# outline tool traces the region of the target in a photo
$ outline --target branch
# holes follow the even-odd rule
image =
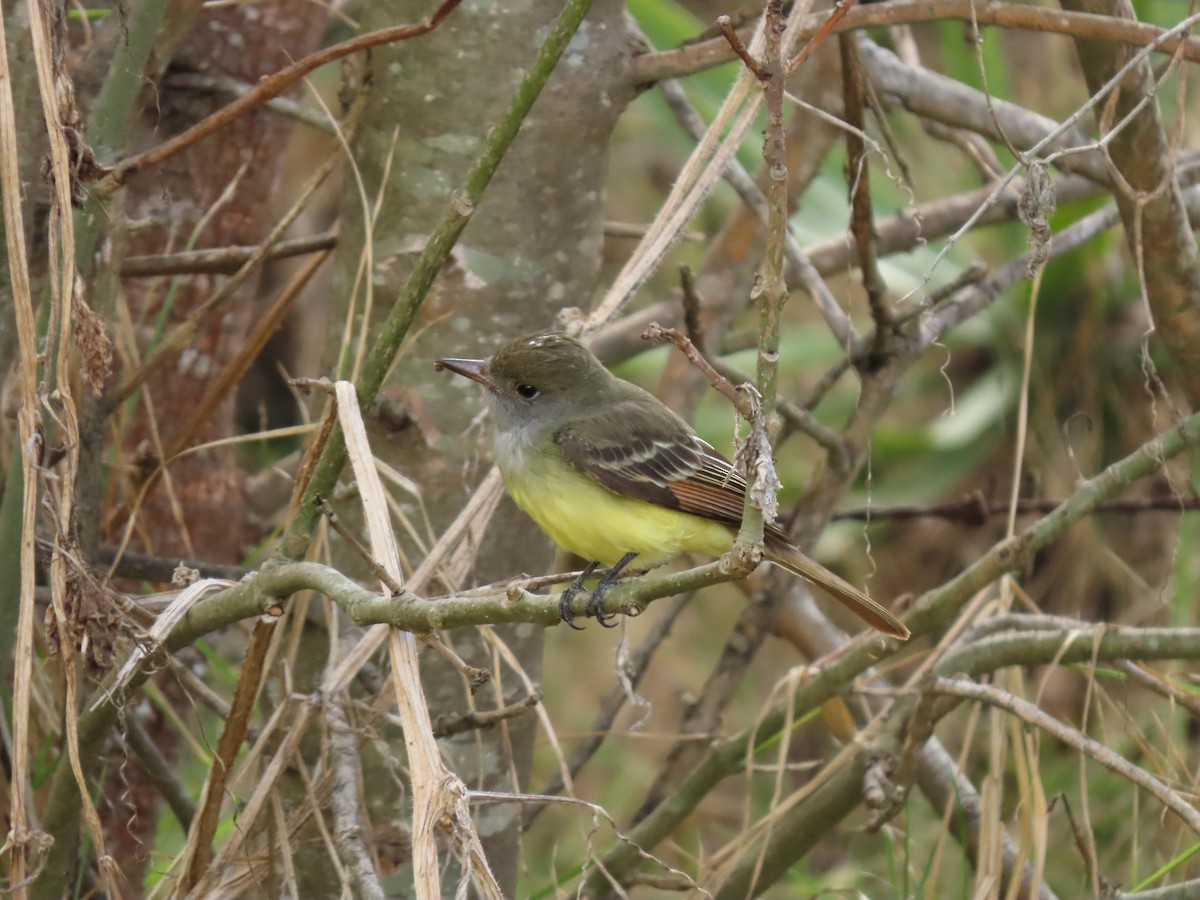
[[[810,297],[824,318],[839,344],[848,345],[854,338],[853,325],[833,294],[789,228],[784,239],[788,264],[801,280]],[[746,206],[766,228],[769,214],[767,197],[755,181],[740,163],[735,155],[731,155],[725,165],[724,178]],[[667,81],[660,86],[661,93],[683,128],[697,141],[703,140],[708,129],[695,111],[682,87]]]
[[[657,323],[651,323],[643,334],[643,339],[653,344],[671,343],[707,378],[714,388],[732,404],[740,416],[748,421],[752,419],[755,413],[754,405],[746,395],[742,393],[707,360],[688,337],[674,328],[664,328]]]
[[[771,822],[765,844],[755,858],[746,857],[723,884],[717,898],[751,897],[748,884],[762,891],[864,801],[865,777],[873,760],[898,760],[915,724],[927,731],[951,707],[929,708],[929,692],[903,694],[888,712],[879,716],[805,786],[790,797]],[[1013,665],[1063,664],[1125,658],[1193,658],[1200,650],[1187,644],[1200,629],[1114,629],[1106,625],[1033,635],[1009,635],[1009,654],[993,653],[986,671]],[[944,658],[936,667],[930,685],[933,692],[968,697],[1001,706],[1053,733],[1056,737],[1085,752],[1151,792],[1195,829],[1200,827],[1200,813],[1162,783],[1097,743],[1066,728],[1027,702],[1006,694],[947,673],[959,672],[961,659]],[[760,743],[768,738],[759,728],[754,734]],[[1030,644],[1038,643],[1041,654],[1030,652]]]
[[[1147,791],[1175,814],[1196,833],[1200,835],[1200,812],[1163,782],[1131,763],[1104,745],[1086,736],[1044,712],[1035,705],[1004,691],[959,677],[937,677],[929,688],[935,693],[988,704],[1011,713],[1023,721],[1046,732],[1056,740],[1088,756],[1103,766]]]
[[[1119,187],[1116,194],[1130,251],[1136,261],[1144,298],[1153,316],[1153,327],[1177,367],[1193,406],[1200,400],[1200,257],[1175,176],[1178,148],[1169,144],[1155,99],[1159,86],[1148,60],[1143,60],[1123,75],[1113,98],[1096,116]],[[1089,88],[1097,94],[1132,61],[1127,47],[1115,48],[1109,42],[1079,38],[1075,41]],[[1108,0],[1063,0],[1063,6],[1124,10],[1126,5]]]
[[[862,280],[874,326],[871,353],[876,361],[884,356],[893,337],[895,319],[887,298],[887,286],[878,265],[872,200],[870,194],[870,172],[863,132],[864,123],[865,86],[857,49],[851,37],[843,35],[839,39],[842,67],[845,118],[850,127],[846,132],[848,176],[850,180],[851,218],[850,229],[857,251]]]
[[[1163,29],[1125,19],[987,0],[893,0],[887,3],[856,6],[833,28],[833,33],[843,33],[875,26],[885,26],[947,20],[976,21],[980,24],[1082,37],[1102,38],[1135,46],[1150,44],[1163,33]],[[636,85],[647,85],[692,74],[731,61],[736,56],[723,36],[662,52],[647,53],[635,58],[631,79]],[[1200,38],[1173,37],[1159,46],[1161,52],[1174,54],[1182,47],[1184,59],[1200,63]],[[810,14],[800,26],[798,38],[809,38],[817,34],[829,17],[827,12]]]
[[[178,778],[175,771],[145,730],[135,710],[128,710],[123,722],[125,736],[147,775],[158,790],[185,832],[190,828],[196,811],[191,795]]]
[[[734,546],[735,552],[761,551],[765,524],[777,518],[778,496],[781,485],[776,472],[765,419],[775,405],[777,393],[779,348],[783,311],[789,298],[784,272],[786,239],[788,234],[788,167],[783,112],[787,76],[783,43],[786,24],[782,0],[768,0],[764,24],[766,43],[760,66],[760,81],[765,76],[765,103],[767,120],[762,151],[764,166],[768,174],[766,231],[762,266],[750,295],[759,312],[756,370],[756,408],[749,419],[751,430],[746,442],[739,449],[739,457],[744,460],[747,488],[742,520]]]
[[[868,40],[859,39],[858,48],[864,65],[876,89],[883,98],[892,98],[913,114],[983,135],[991,140],[1004,141],[1006,136],[1021,151],[1037,147],[1040,154],[1071,149],[1076,151],[1055,158],[1055,165],[1065,171],[1082,175],[1099,184],[1111,184],[1111,178],[1099,150],[1078,151],[1095,143],[1081,127],[1067,127],[1052,119],[987,94],[953,79],[924,68],[907,65],[891,52]],[[1052,134],[1054,139],[1041,146]]]
[[[264,666],[274,630],[275,619],[263,616],[257,622],[245,650],[229,714],[225,719],[213,760],[202,789],[198,815],[188,833],[187,863],[180,883],[185,893],[196,885],[204,874],[211,858],[212,844],[219,821],[221,807],[226,797],[226,786],[241,746],[246,737],[265,674]]]
[[[942,824],[965,849],[974,866],[977,861],[989,829],[985,829],[982,819],[982,798],[975,786],[959,769],[958,762],[934,736],[922,747],[915,779],[918,787],[938,813],[942,814]],[[1029,898],[1033,873],[1024,848],[1016,843],[1006,829],[1002,835],[1001,868],[1005,885],[1020,882],[1020,897]],[[1040,884],[1036,900],[1058,900],[1044,880]]]
[[[249,260],[257,256],[267,260],[281,259],[299,255],[334,249],[337,243],[337,231],[333,229],[316,235],[277,242],[272,245],[236,246],[166,254],[128,257],[121,262],[120,273],[123,277],[152,277],[164,275],[210,274],[230,274],[235,272]]]
[[[877,508],[865,507],[833,513],[833,520],[876,521],[881,520],[904,521],[926,518],[937,518],[978,527],[994,516],[1008,514],[1011,504],[1007,502],[989,502],[980,491],[976,491],[957,500],[931,505],[901,505]],[[1184,513],[1200,510],[1200,497],[1155,496],[1140,498],[1122,498],[1096,504],[1093,513],[1132,515],[1155,512]],[[1041,514],[1053,511],[1066,501],[1047,498],[1043,499],[1020,499],[1016,505],[1017,515]]]
[[[919,339],[921,346],[926,347],[939,340],[949,331],[991,305],[1003,291],[1027,277],[1029,263],[1034,259],[1034,252],[1029,252],[1008,262],[997,271],[966,290],[958,299],[928,313],[921,319]],[[1098,235],[1115,227],[1120,222],[1116,205],[1109,205],[1089,214],[1062,230],[1051,239],[1047,259],[1055,259],[1085,244]]]
[[[362,803],[360,784],[362,777],[359,761],[359,749],[345,713],[344,701],[328,697],[325,710],[329,731],[332,782],[330,798],[334,824],[334,840],[339,857],[351,876],[355,888],[354,896],[370,900],[383,900],[386,896],[363,833],[364,829],[360,814]]]
[[[170,362],[193,341],[202,323],[214,315],[237,294],[238,289],[257,271],[271,246],[280,240],[295,219],[303,212],[308,200],[339,162],[338,153],[330,153],[319,168],[315,170],[300,191],[299,196],[282,218],[275,224],[266,239],[229,279],[205,301],[189,313],[186,319],[165,335],[159,343],[145,358],[139,368],[106,393],[102,401],[107,414],[111,414],[152,376]]]
[[[225,94],[240,98],[257,89],[257,85],[252,85],[231,76],[209,73],[169,71],[165,80],[165,86],[170,89],[184,89]],[[262,103],[264,107],[331,135],[338,133],[336,127],[323,112],[288,98],[276,96]]]
[[[559,769],[540,793],[544,795],[557,796],[564,790],[570,780],[574,779],[596,752],[609,733],[617,715],[631,697],[635,703],[640,699],[634,694],[655,652],[668,635],[676,619],[692,599],[691,593],[678,596],[664,615],[657,617],[642,643],[633,654],[618,663],[623,666],[622,681],[600,703],[592,723],[581,740],[577,741],[566,764],[566,773]],[[527,830],[543,809],[547,808],[547,804],[533,804],[527,809],[522,821],[522,829]]]
[[[491,710],[471,711],[454,715],[444,714],[437,717],[433,724],[433,732],[436,738],[445,738],[470,731],[487,730],[502,722],[525,715],[541,701],[535,692],[518,701],[500,708]]]
[[[426,34],[438,26],[458,5],[461,0],[445,0],[431,15],[414,24],[397,25],[358,36],[311,54],[274,74],[261,79],[245,94],[182,133],[155,147],[117,163],[93,189],[96,194],[109,195],[132,177],[208,137],[281,93],[317,68],[360,51]]]
[[[1053,513],[1010,540],[1002,541],[955,579],[921,596],[905,621],[915,638],[944,626],[972,596],[1005,573],[1023,566],[1027,554],[1038,551],[1056,539],[1070,524],[1091,513],[1095,504],[1111,498],[1136,480],[1157,470],[1167,459],[1200,442],[1200,414],[1196,414],[1081,485],[1076,494]],[[898,644],[894,639],[866,631],[823,662],[810,679],[795,691],[788,704],[778,703],[752,728],[715,744],[672,791],[669,801],[656,806],[627,836],[630,841],[648,852],[675,830],[724,777],[741,769],[750,746],[779,734],[786,724],[800,719],[833,697]],[[1190,629],[1158,629],[1162,639],[1147,648],[1142,642],[1143,630],[1105,628],[1098,652],[1105,658],[1112,658],[1106,647],[1124,658],[1183,658],[1200,653],[1200,644],[1188,646],[1200,632]],[[637,861],[638,856],[622,843],[603,855],[600,865],[619,880]],[[1062,638],[1041,660],[1049,663],[1061,650]],[[1118,647],[1107,642],[1135,632],[1139,635]],[[1021,636],[1035,642],[1042,635]],[[1088,642],[1088,653],[1096,648]]]
[[[1200,879],[1194,879],[1174,884],[1146,890],[1136,890],[1129,892],[1118,890],[1111,894],[1111,900],[1191,900],[1200,893]]]

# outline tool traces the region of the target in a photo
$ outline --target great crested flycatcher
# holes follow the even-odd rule
[[[729,551],[742,518],[747,483],[726,458],[694,433],[685,421],[647,391],[610,373],[584,345],[559,333],[540,333],[511,340],[488,359],[440,359],[436,364],[485,386],[495,420],[494,456],[510,496],[559,546],[593,563],[562,596],[561,618],[573,627],[571,601],[598,563],[610,568],[593,591],[586,612],[605,624],[599,600],[621,569],[635,560],[639,568],[656,566],[685,551],[717,556]],[[764,552],[769,561],[817,585],[873,628],[906,639],[910,632],[891,612],[801,552],[775,524],[765,525]]]

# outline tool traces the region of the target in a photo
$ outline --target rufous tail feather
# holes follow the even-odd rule
[[[810,558],[792,544],[782,541],[773,541],[768,538],[765,555],[770,562],[818,586],[862,620],[875,629],[902,639],[908,639],[910,635],[908,628],[892,613],[838,576]]]

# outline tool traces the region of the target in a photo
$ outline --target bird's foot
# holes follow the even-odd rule
[[[585,611],[588,616],[595,617],[600,625],[607,628],[615,627],[615,624],[610,625],[608,620],[615,619],[615,615],[605,615],[603,608],[603,597],[607,590],[613,585],[624,568],[636,557],[636,553],[630,552],[625,554],[617,564],[605,572],[593,590],[586,604]]]
[[[592,562],[581,572],[561,594],[559,608],[561,621],[575,630],[584,630],[582,626],[574,625],[574,614],[571,607],[574,599],[584,588],[584,581],[598,568],[598,563]],[[589,600],[588,614],[591,615],[591,604]]]

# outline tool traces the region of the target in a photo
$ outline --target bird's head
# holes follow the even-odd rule
[[[503,345],[489,359],[469,359],[447,358],[438,360],[436,366],[439,370],[446,369],[476,381],[487,389],[502,428],[512,420],[524,424],[552,424],[562,420],[564,414],[584,404],[584,408],[609,386],[613,377],[587,348],[577,340],[557,332],[542,332],[514,339]]]

